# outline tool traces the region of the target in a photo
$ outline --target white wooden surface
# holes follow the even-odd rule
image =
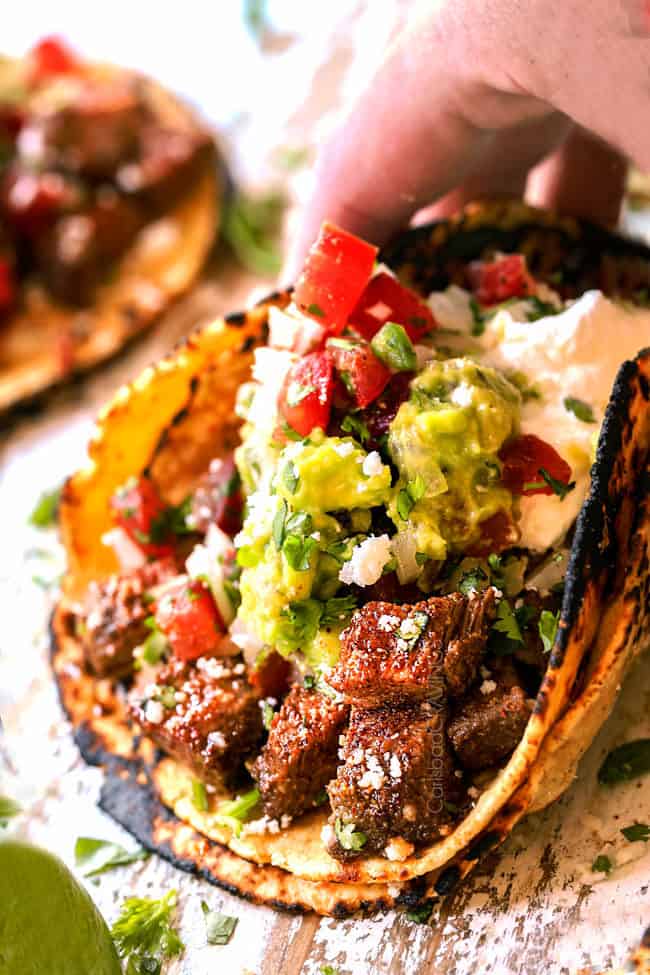
[[[174,887],[180,892],[180,928],[188,950],[168,971],[171,975],[222,972],[234,975],[318,975],[323,964],[332,964],[341,975],[420,973],[511,975],[600,972],[624,962],[650,920],[650,844],[627,844],[619,830],[634,821],[650,822],[650,778],[605,791],[597,785],[595,773],[604,755],[615,743],[650,734],[650,685],[647,659],[641,659],[622,692],[614,715],[591,748],[569,793],[556,806],[521,825],[505,846],[427,928],[389,914],[379,919],[341,922],[279,915],[268,909],[254,907],[169,867],[157,858],[106,875],[88,889],[109,921],[115,917],[121,898],[128,894],[155,895]],[[54,486],[81,462],[96,411],[118,385],[164,351],[194,320],[241,305],[254,282],[228,271],[174,311],[159,330],[104,371],[52,398],[49,411],[22,419],[0,434],[0,709],[6,733],[1,742],[18,775],[0,761],[0,790],[21,798],[26,810],[14,828],[58,853],[70,864],[77,835],[120,839],[128,846],[131,839],[95,807],[102,774],[83,765],[62,718],[48,669],[46,639],[48,599],[31,576],[54,574],[61,568],[55,542],[27,527],[26,518],[41,490]],[[293,62],[279,59],[271,71],[256,61],[267,82],[245,83],[251,99],[275,77],[267,112],[257,97],[257,114],[232,128],[237,154],[254,178],[268,176],[265,161],[273,144],[313,144],[342,95],[356,85],[372,59],[363,3],[335,0],[319,33],[294,51]],[[189,40],[176,51],[182,64],[178,84],[203,103],[209,114],[227,120],[235,117],[232,82],[218,110],[213,95],[205,96],[208,59],[203,41],[195,60],[201,64],[187,81]],[[223,948],[205,946],[200,899],[240,919],[232,944]],[[9,46],[21,49],[36,32],[62,25],[35,23],[33,4],[26,3],[24,15],[13,18]],[[377,51],[388,31],[392,3],[378,0],[371,39]],[[85,20],[78,35],[101,55],[110,54],[101,27]],[[589,864],[602,852],[618,865],[608,878],[591,873]],[[147,68],[155,57],[170,71],[165,45],[155,38],[147,48]],[[62,3],[56,7],[64,25],[73,24],[79,5]],[[226,55],[229,37],[213,34],[214,63]],[[308,187],[309,171],[295,177],[294,188],[300,196]],[[132,62],[141,48],[128,41],[123,60]],[[199,5],[191,3],[189,9],[201,27]],[[113,29],[110,43],[126,44]],[[304,84],[296,85],[297,72],[303,71]]]

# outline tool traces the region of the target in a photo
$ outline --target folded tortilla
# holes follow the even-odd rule
[[[248,312],[219,321],[192,335],[178,350],[119,391],[101,415],[89,450],[90,464],[67,481],[61,505],[61,527],[69,563],[62,596],[53,618],[53,665],[62,700],[85,758],[109,769],[102,805],[152,851],[258,902],[337,915],[446,896],[487,851],[501,843],[522,816],[553,801],[572,782],[578,762],[612,708],[623,676],[637,653],[648,644],[650,632],[650,349],[621,366],[603,424],[588,497],[577,519],[557,637],[526,731],[514,753],[481,795],[471,812],[445,837],[399,862],[376,856],[344,863],[330,857],[320,837],[328,813],[320,809],[303,816],[278,833],[233,833],[218,822],[213,808],[203,813],[192,804],[192,773],[145,741],[135,742],[121,698],[107,680],[97,680],[84,671],[82,650],[74,633],[74,608],[89,582],[118,570],[114,555],[100,539],[111,526],[109,499],[127,478],[147,470],[166,502],[177,503],[191,490],[213,457],[229,453],[237,443],[239,423],[233,410],[237,387],[249,377],[254,348],[265,341],[269,306],[286,306],[290,292],[273,295]],[[494,250],[524,252],[533,275],[546,281],[563,268],[567,296],[578,295],[592,286],[626,299],[643,274],[650,279],[650,249],[593,226],[510,203],[473,204],[457,218],[407,232],[395,240],[381,256],[404,282],[424,294],[453,282],[461,266]]]

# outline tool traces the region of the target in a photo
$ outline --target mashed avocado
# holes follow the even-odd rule
[[[497,454],[504,441],[517,431],[521,400],[519,391],[498,372],[465,359],[431,361],[412,384],[410,398],[400,408],[389,429],[389,452],[401,475],[388,510],[399,531],[409,530],[415,534],[417,549],[434,560],[443,560],[450,551],[465,549],[479,538],[479,524],[500,510],[510,512],[512,504],[512,494],[499,484],[500,470]]]
[[[238,559],[243,568],[240,582],[241,602],[239,616],[264,644],[274,647],[287,656],[300,652],[310,664],[333,664],[339,656],[338,636],[356,603],[349,597],[339,597],[341,565],[349,558],[354,545],[363,540],[370,526],[370,508],[388,504],[391,496],[391,472],[376,453],[368,453],[350,438],[328,437],[316,430],[308,440],[290,444],[279,454],[268,493],[258,489],[248,500],[248,514],[238,541]]]

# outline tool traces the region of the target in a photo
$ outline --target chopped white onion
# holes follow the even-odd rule
[[[122,528],[117,527],[103,534],[101,539],[103,544],[113,549],[120,565],[121,570],[127,572],[140,568],[146,561],[145,553],[136,545]]]

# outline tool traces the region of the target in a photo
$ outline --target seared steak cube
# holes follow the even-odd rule
[[[443,697],[448,689],[451,694],[461,694],[474,678],[487,638],[488,625],[492,617],[495,600],[493,589],[467,597],[459,593],[429,599],[411,606],[380,602],[369,603],[356,613],[342,636],[340,662],[327,680],[354,705],[361,707],[377,707],[383,704]]]
[[[348,706],[336,702],[315,690],[294,685],[272,722],[268,739],[254,765],[253,772],[261,793],[265,814],[276,820],[285,814],[294,817],[318,804],[324,798],[323,791],[336,772],[339,737],[347,718]]]
[[[386,851],[389,858],[399,859],[411,852],[414,845],[428,842],[440,835],[440,829],[450,822],[450,804],[455,805],[462,796],[461,782],[455,774],[449,746],[444,733],[444,712],[428,701],[410,705],[395,705],[372,709],[353,709],[343,748],[344,764],[339,767],[336,779],[329,784],[328,791],[333,812],[331,820],[333,827],[328,845],[331,854],[340,860]]]
[[[82,83],[67,102],[34,115],[28,124],[29,134],[21,134],[21,144],[39,147],[39,161],[66,171],[77,172],[93,178],[109,178],[120,162],[134,155],[137,150],[144,109],[135,85],[129,81],[112,79]]]
[[[161,560],[144,566],[127,574],[114,575],[100,582],[93,582],[89,585],[84,606],[77,629],[80,636],[87,665],[97,676],[118,678],[129,675],[134,667],[133,650],[144,641],[149,632],[144,620],[151,615],[151,590],[174,576],[177,571],[171,560]]]
[[[241,780],[245,760],[253,754],[263,734],[262,718],[258,698],[245,677],[245,664],[230,658],[204,657],[193,663],[173,659],[159,671],[156,684],[133,696],[131,702],[131,714],[147,736],[164,751],[191,769],[202,780],[218,786],[235,784]]]
[[[493,670],[484,682],[457,706],[448,726],[447,733],[460,764],[466,769],[478,770],[497,765],[515,749],[522,737],[532,709],[525,692],[519,684],[516,672],[508,661],[497,661]]]
[[[157,124],[149,124],[142,127],[137,158],[118,169],[116,176],[117,185],[123,192],[135,195],[149,208],[155,212],[168,207],[190,186],[203,164],[210,158],[214,151],[213,141],[207,132],[167,129]]]

